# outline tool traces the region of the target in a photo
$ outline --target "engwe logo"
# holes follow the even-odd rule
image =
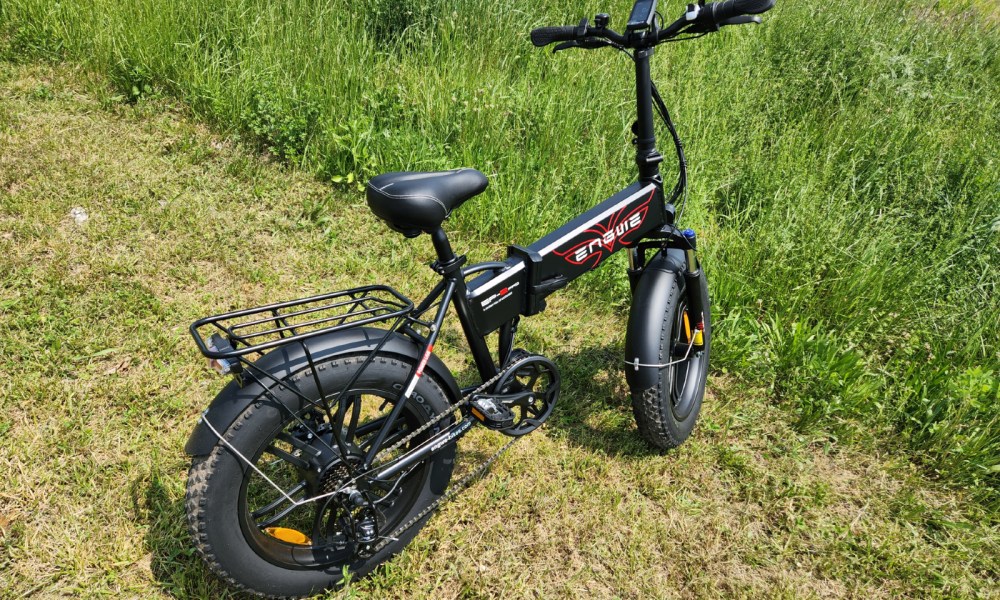
[[[628,242],[628,234],[637,230],[646,217],[653,194],[641,205],[626,214],[627,206],[615,213],[605,222],[596,224],[582,233],[584,240],[572,244],[567,250],[557,250],[552,253],[563,258],[569,263],[575,265],[588,265],[592,268],[597,266],[605,256],[613,253],[616,249],[616,244],[622,245]]]

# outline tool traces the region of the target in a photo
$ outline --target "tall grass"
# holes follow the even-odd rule
[[[1000,511],[1000,303],[997,299],[1000,258],[1000,35],[988,6],[918,0],[831,3],[780,2],[761,27],[737,29],[657,51],[653,72],[687,142],[693,186],[685,221],[701,229],[715,304],[718,367],[774,389],[775,397],[787,403],[801,429],[848,436],[862,431],[887,432],[930,471]],[[491,177],[488,193],[463,208],[453,223],[472,239],[527,243],[634,178],[628,130],[634,113],[629,63],[613,51],[551,55],[526,42],[531,27],[567,23],[605,9],[620,26],[630,5],[621,1],[600,4],[547,0],[537,5],[476,0],[280,0],[63,0],[3,0],[0,53],[75,59],[109,76],[127,102],[155,93],[175,94],[206,118],[321,176],[351,186],[382,170],[476,166]],[[628,288],[619,270],[605,269],[583,284],[587,292],[621,307]],[[672,16],[682,4],[662,2],[661,11]]]

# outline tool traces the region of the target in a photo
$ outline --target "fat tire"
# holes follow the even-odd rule
[[[633,411],[640,436],[656,448],[667,450],[678,447],[689,437],[698,419],[706,386],[711,336],[711,320],[707,287],[702,276],[698,292],[702,294],[702,304],[705,308],[702,356],[688,364],[686,377],[697,377],[696,385],[687,393],[693,394],[693,404],[688,414],[681,420],[674,413],[671,387],[675,384],[669,380],[669,368],[660,369],[656,385],[645,389],[631,389]],[[659,315],[648,315],[648,327],[658,327],[660,332],[659,357],[660,365],[675,360],[672,355],[673,338],[678,309],[684,297],[684,293],[679,286],[684,278],[676,277],[669,290],[665,311]]]
[[[185,504],[189,529],[197,549],[213,572],[234,588],[267,598],[295,598],[337,588],[343,584],[343,567],[347,567],[352,577],[362,577],[403,549],[429,519],[432,513],[425,516],[372,557],[356,558],[348,564],[299,569],[284,568],[267,560],[255,552],[245,537],[236,515],[243,472],[251,472],[223,443],[219,442],[208,455],[193,458],[188,477]],[[271,430],[281,411],[262,393],[221,435],[244,454],[262,441],[253,439],[255,434]],[[444,493],[454,468],[455,446],[451,445],[431,457],[415,498],[400,522],[405,523]],[[400,390],[414,366],[409,362],[394,356],[378,356],[365,370],[357,384],[379,381]],[[450,404],[444,391],[432,377],[426,376],[419,380],[409,402],[417,402],[421,423],[446,410]],[[338,357],[322,363],[317,371],[322,384],[344,384],[366,356]],[[303,401],[293,395],[278,396],[284,405],[296,411]],[[311,369],[289,376],[303,384],[313,380]],[[447,417],[429,431],[437,431],[451,423],[453,419]]]

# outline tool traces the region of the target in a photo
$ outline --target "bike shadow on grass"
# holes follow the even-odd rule
[[[560,372],[561,382],[560,398],[552,414],[545,425],[549,436],[565,439],[576,445],[611,456],[655,456],[664,452],[651,447],[639,437],[632,411],[630,394],[624,375],[623,349],[619,346],[609,344],[581,349],[567,349],[555,352],[550,351],[542,353],[555,363]],[[471,363],[453,373],[463,386],[478,380],[478,373]],[[463,341],[454,336],[446,341],[459,344]]]
[[[133,500],[150,525],[146,535],[146,545],[150,553],[150,569],[157,584],[163,592],[177,598],[235,599],[252,597],[229,589],[209,570],[197,552],[187,528],[183,491],[184,480],[178,481],[174,475],[160,472],[158,467],[154,466],[147,480],[140,480],[133,487]]]
[[[615,456],[650,456],[662,453],[644,442],[638,435],[632,410],[629,390],[624,377],[621,346],[609,345],[567,350],[546,354],[556,365],[560,372],[561,386],[559,401],[545,426],[548,436],[565,439],[574,444],[603,454]]]

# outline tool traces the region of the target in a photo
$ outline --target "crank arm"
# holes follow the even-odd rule
[[[518,403],[526,400],[530,402],[534,400],[535,393],[530,391],[520,392],[511,394],[495,395],[489,396],[496,401],[498,401],[507,406],[513,406],[518,404]]]
[[[373,478],[379,480],[388,480],[409,467],[429,457],[441,449],[455,442],[466,434],[476,421],[473,417],[469,416],[429,439],[374,475]]]

